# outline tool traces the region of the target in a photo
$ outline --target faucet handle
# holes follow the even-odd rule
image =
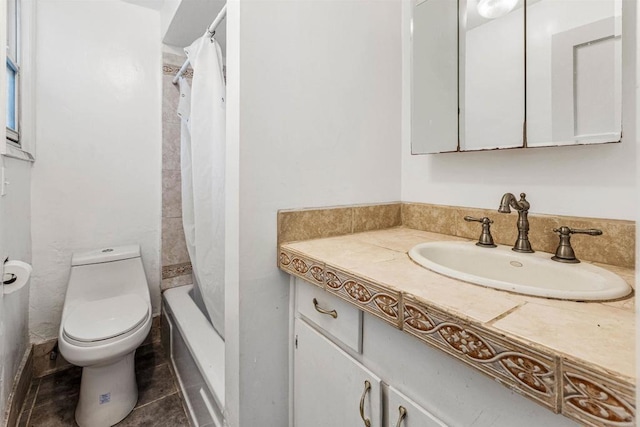
[[[601,235],[603,234],[602,230],[598,229],[574,229],[567,226],[562,226],[553,230],[555,232],[561,235],[578,234],[586,234],[594,236]]]
[[[483,247],[496,247],[490,232],[490,226],[494,221],[487,217],[478,218],[469,216],[465,216],[464,220],[468,222],[478,222],[482,223],[482,232],[476,245]]]
[[[580,261],[576,257],[570,242],[570,238],[571,234],[585,234],[595,236],[603,234],[602,230],[596,229],[573,229],[567,226],[562,226],[552,230],[558,234],[560,239],[559,245],[554,256],[551,259],[555,261],[567,263],[579,263]]]
[[[494,222],[494,221],[487,217],[477,218],[478,217],[465,216],[464,219],[465,221],[470,222],[480,222],[484,224],[486,222],[490,224]]]

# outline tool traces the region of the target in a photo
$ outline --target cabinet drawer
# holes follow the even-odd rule
[[[362,311],[349,303],[345,302],[323,290],[297,279],[297,310],[302,316],[322,330],[325,334],[338,340],[356,352],[361,353],[362,347]]]
[[[390,386],[388,392],[388,427],[446,427],[446,425],[425,409],[409,398],[394,388]]]

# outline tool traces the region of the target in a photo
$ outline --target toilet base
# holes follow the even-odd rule
[[[110,364],[98,366],[88,366],[83,368],[82,375],[79,401],[75,413],[76,422],[81,427],[109,427],[124,419],[132,410],[137,403],[138,392],[135,374],[134,358],[135,350],[122,358]]]

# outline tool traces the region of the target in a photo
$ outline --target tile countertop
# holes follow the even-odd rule
[[[482,337],[493,337],[509,350],[511,345],[548,356],[550,376],[556,374],[551,384],[552,392],[546,403],[551,409],[591,425],[602,425],[588,413],[570,414],[577,390],[589,399],[589,387],[571,380],[569,371],[573,365],[583,374],[587,371],[590,381],[619,399],[624,410],[634,416],[635,368],[635,297],[607,302],[573,302],[526,296],[479,286],[446,277],[415,264],[406,253],[417,243],[447,240],[470,241],[456,237],[400,227],[347,235],[281,244],[279,254],[279,267],[285,271],[301,277],[332,292],[338,288],[330,286],[332,278],[343,284],[349,279],[369,285],[369,296],[379,291],[398,296],[396,308],[384,310],[397,317],[394,326],[420,337],[419,331],[411,331],[412,319],[430,325],[434,331],[439,318],[454,322],[456,330],[479,332],[470,336],[480,339],[479,346],[489,343],[489,351],[495,356],[495,345]],[[473,350],[462,348],[440,332],[441,336],[459,353],[447,351],[471,365],[475,364]],[[633,287],[635,270],[602,264],[595,264],[619,275]],[[358,306],[358,296],[348,289],[351,295],[335,293]],[[425,309],[422,314],[411,311],[413,302]],[[296,257],[302,260],[302,267],[292,265]],[[435,310],[436,317],[429,318],[429,310]],[[616,421],[612,411],[609,421]],[[359,307],[376,314],[364,305]],[[315,264],[315,273],[309,269]]]

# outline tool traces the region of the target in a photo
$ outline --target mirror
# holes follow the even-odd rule
[[[524,0],[515,1],[511,0],[460,0],[459,31],[459,97],[460,115],[459,128],[460,150],[464,151],[519,147],[523,147],[523,129],[525,117],[525,85]],[[507,7],[503,10],[495,10],[502,5]]]
[[[621,136],[621,11],[621,0],[457,0],[418,0],[412,7],[411,32],[411,137],[413,154],[618,142]]]
[[[423,0],[416,4],[413,11],[412,39],[412,103],[411,110],[412,154],[439,152],[456,151],[458,144],[458,42],[457,37],[458,9],[456,0]]]
[[[539,146],[617,142],[621,137],[621,0],[527,0],[527,146]]]

